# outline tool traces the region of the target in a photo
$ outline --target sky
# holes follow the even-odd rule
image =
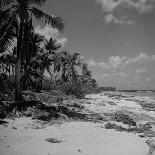
[[[71,52],[79,52],[83,58],[88,64],[93,76],[97,81],[100,86],[116,86],[117,89],[155,89],[155,0],[46,0],[46,4],[41,8],[47,13],[59,16],[65,21],[65,28],[62,34],[48,25],[42,25],[39,23],[34,24],[36,32],[43,34],[48,38],[52,36],[58,40],[63,45],[64,49],[68,50]]]

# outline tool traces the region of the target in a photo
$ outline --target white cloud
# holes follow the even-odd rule
[[[97,3],[101,5],[104,12],[110,13],[114,12],[117,8],[121,7],[128,8],[132,8],[138,11],[138,13],[146,13],[152,11],[155,7],[155,1],[153,0],[95,0]]]
[[[99,66],[103,69],[107,69],[111,67],[106,63],[103,61],[95,64]]]
[[[133,62],[147,61],[151,58],[146,54],[144,53],[140,53],[138,56],[130,60]]]
[[[129,25],[134,24],[134,22],[130,20],[127,20],[127,21],[123,19],[124,20],[120,19],[117,19],[116,16],[115,18],[113,14],[109,14],[105,15],[104,19],[106,24],[112,23],[117,24],[128,24]]]
[[[138,65],[143,64],[147,62],[151,62],[155,61],[155,55],[150,56],[145,53],[139,53],[138,55],[134,57],[118,56],[113,56],[109,57],[108,61],[107,62],[105,61],[104,60],[100,62],[96,62],[95,60],[91,58],[86,60],[86,62],[87,62],[89,66],[98,67],[102,68],[103,69],[114,69],[123,68],[123,69],[131,64],[136,64]],[[140,73],[141,71],[141,73],[146,71],[146,69],[138,69],[136,70],[137,74],[138,72]]]
[[[152,11],[155,7],[155,1],[153,0],[126,0],[128,5],[130,6],[128,7],[131,7],[132,9],[132,7],[138,11],[140,13],[147,13]]]
[[[96,66],[98,64],[95,62],[96,61],[91,58],[87,59],[86,61],[89,66]]]
[[[46,25],[43,27],[42,27],[39,25],[35,27],[35,32],[45,36],[45,38],[49,40],[51,37],[57,40],[57,42],[61,44],[63,47],[67,42],[68,41],[67,38],[61,36],[60,32],[56,29],[52,28],[50,25]]]
[[[124,62],[124,60],[128,59],[127,58],[123,56],[124,57],[116,56],[111,56],[109,59],[108,64],[109,62],[109,64],[112,68],[116,68]]]
[[[119,9],[120,7],[123,8],[128,9],[132,9],[136,10],[139,14],[146,13],[148,13],[152,11],[155,7],[155,1],[153,0],[95,0],[96,3],[101,5],[102,8],[104,12],[104,13],[108,14],[105,17],[105,22],[108,23],[112,22],[116,24],[134,24],[134,22],[130,20],[129,21],[127,20],[121,19],[123,20],[121,20],[117,18],[113,16],[115,15],[113,15],[115,11]]]

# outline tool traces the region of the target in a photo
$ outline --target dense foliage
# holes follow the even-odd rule
[[[84,94],[92,92],[97,90],[97,85],[96,81],[92,78],[90,70],[88,68],[87,64],[83,62],[79,53],[72,53],[68,51],[62,49],[61,44],[51,37],[48,41],[44,36],[35,33],[32,22],[33,18],[31,17],[33,16],[38,20],[43,20],[44,18],[45,23],[50,24],[54,28],[56,28],[61,31],[64,27],[64,23],[62,19],[56,16],[47,14],[41,10],[38,9],[33,5],[36,4],[40,6],[45,3],[45,0],[0,0],[0,81],[1,93],[6,93],[15,92],[15,100],[19,101],[23,100],[22,91],[27,90],[31,90],[36,92],[40,92],[42,90],[60,90],[67,94],[72,94],[79,98],[83,97]]]

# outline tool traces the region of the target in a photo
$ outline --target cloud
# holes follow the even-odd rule
[[[98,64],[95,62],[96,61],[91,58],[90,58],[86,60],[87,63],[90,67],[95,66]]]
[[[121,72],[116,74],[122,78],[124,78],[128,77],[128,74],[124,72]]]
[[[104,19],[106,24],[112,23],[117,24],[128,24],[129,25],[134,24],[134,22],[130,20],[127,20],[127,21],[123,19],[124,20],[120,19],[117,19],[116,16],[115,18],[113,14],[109,14],[105,15]]]
[[[144,53],[140,53],[138,56],[130,60],[133,62],[135,62],[146,61],[151,60],[149,56],[148,55]]]
[[[101,5],[104,12],[111,13],[113,12],[120,7],[128,8],[132,8],[138,11],[138,13],[146,13],[152,11],[155,7],[155,1],[153,0],[95,0],[96,2],[97,3]]]
[[[100,5],[101,5],[102,8],[104,13],[106,13],[105,19],[104,17],[106,23],[111,23],[111,22],[115,24],[134,24],[134,22],[130,20],[119,19],[114,16],[114,12],[120,8],[131,9],[132,9],[136,10],[138,14],[147,13],[153,12],[152,11],[155,7],[155,1],[153,0],[95,0],[96,3]]]
[[[145,73],[146,71],[147,70],[143,68],[141,69],[136,69],[136,72],[139,73]]]
[[[90,58],[86,60],[85,60],[91,68],[92,67],[98,67],[104,69],[124,69],[130,65],[141,65],[147,62],[151,62],[155,61],[155,55],[150,56],[145,53],[139,53],[138,55],[134,57],[118,56],[113,56],[109,57],[107,62],[103,60],[104,61],[98,62],[97,63],[94,59]],[[136,71],[137,73],[141,73],[146,71],[146,69],[137,69]]]
[[[61,44],[62,46],[66,46],[65,45],[67,42],[68,41],[67,38],[61,36],[60,32],[56,29],[52,28],[50,25],[46,25],[43,27],[42,27],[39,25],[35,27],[35,32],[45,36],[45,38],[49,40],[51,37],[57,40],[57,42]]]
[[[111,56],[109,59],[108,64],[109,62],[109,64],[112,68],[116,68],[124,62],[125,59],[126,61],[127,57],[123,56],[124,57],[116,56]]]
[[[137,13],[141,13],[139,14],[143,13],[147,13],[152,11],[155,7],[155,1],[153,0],[124,0],[128,2],[127,3],[129,7],[133,8],[139,12]]]

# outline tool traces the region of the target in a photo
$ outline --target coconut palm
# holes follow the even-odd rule
[[[52,66],[54,65],[55,66],[58,56],[57,58],[57,51],[60,47],[61,49],[61,44],[57,43],[57,41],[55,39],[51,38],[48,40],[47,41],[44,37],[45,41],[44,39],[44,45],[40,51],[34,56],[36,57],[33,57],[33,61],[34,63],[38,63],[38,67],[40,67],[39,70],[40,68],[40,72],[42,76],[43,77],[45,70],[48,72],[52,79],[51,67]]]
[[[17,57],[16,61],[15,80],[15,99],[19,102],[22,98],[20,83],[21,71],[21,60],[23,49],[24,37],[23,39],[24,33],[24,26],[30,19],[32,15],[38,20],[44,20],[46,24],[51,24],[54,28],[58,28],[59,30],[63,30],[64,24],[63,20],[62,19],[58,17],[53,15],[49,15],[33,6],[36,4],[40,6],[44,4],[45,2],[45,0],[0,0],[0,5],[1,7],[5,5],[7,6],[5,10],[3,10],[1,9],[0,15],[1,23],[9,23],[9,24],[6,28],[6,30],[2,39],[10,33],[8,30],[9,28],[9,26],[11,26],[16,29],[17,41]],[[13,22],[16,21],[17,23],[17,27],[15,27],[15,23],[13,26]]]
[[[62,81],[65,82],[69,81],[72,82],[76,82],[77,80],[78,71],[78,67],[81,67],[82,63],[80,60],[80,55],[79,53],[75,53],[71,54],[69,52],[65,51],[63,51],[61,56],[61,67],[62,77]]]
[[[41,83],[43,79],[45,70],[48,72],[52,80],[52,77],[51,66],[55,65],[55,59],[57,58],[56,54],[57,56],[56,52],[61,46],[55,39],[51,38],[48,41],[45,37],[38,34],[33,33],[35,32],[30,32],[31,37],[29,38],[28,36],[27,47],[27,52],[25,52],[25,54],[23,62],[24,71],[22,77],[22,85],[24,89],[27,89],[27,84],[28,82],[35,87],[34,80],[31,80],[33,76],[35,78],[33,79],[38,79],[39,83]],[[29,52],[30,51],[32,52]]]
[[[33,85],[32,84],[31,76],[36,75],[35,71],[33,67],[32,60],[37,54],[41,49],[41,45],[44,41],[44,37],[38,34],[36,34],[32,31],[33,32],[29,31],[28,32],[29,35],[24,38],[28,38],[24,40],[24,50],[23,55],[24,55],[22,59],[22,72],[21,81],[22,87],[25,91],[28,87],[28,83],[29,84]]]

